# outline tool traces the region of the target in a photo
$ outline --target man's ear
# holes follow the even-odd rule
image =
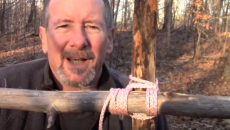
[[[42,43],[42,49],[44,54],[47,54],[48,52],[47,39],[46,33],[46,29],[44,27],[40,26],[39,29],[39,36]]]
[[[113,27],[112,30],[111,28],[108,32],[108,38],[109,42],[106,49],[106,51],[109,55],[113,50],[113,40],[115,31]]]

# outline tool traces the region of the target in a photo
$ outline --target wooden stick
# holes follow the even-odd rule
[[[83,92],[74,92],[52,91],[37,91],[33,90],[13,89],[0,88],[0,108],[12,109],[25,110],[29,111],[49,113],[56,112],[66,113],[67,112],[100,112],[102,108],[104,102],[109,92],[107,91]],[[230,97],[226,96],[210,96],[194,95],[190,95],[175,93],[162,92],[158,94],[158,113],[160,114],[182,116],[198,117],[213,118],[230,118]],[[145,113],[145,103],[146,93],[143,91],[132,91],[129,96],[128,101],[128,111],[131,113]]]
[[[191,95],[175,93],[170,93],[164,92],[166,93],[159,93],[158,96],[158,113],[160,114],[169,115],[182,116],[195,117],[212,118],[216,118],[229,119],[230,117],[230,97],[226,96],[211,96],[195,95]]]
[[[48,113],[51,109],[51,108],[58,112],[66,113],[67,112],[101,112],[102,107],[106,98],[109,93],[108,91],[103,91],[81,92],[75,92],[53,91],[37,91],[33,90],[15,89],[0,88],[0,108],[15,109],[31,111]],[[141,112],[145,112],[145,108],[143,107],[145,104],[145,98],[141,98],[141,97],[145,97],[145,92],[132,92],[129,96],[128,104],[129,108],[129,112],[134,113]]]

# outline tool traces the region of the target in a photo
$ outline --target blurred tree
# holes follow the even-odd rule
[[[27,22],[26,29],[28,31],[30,31],[30,28],[34,27],[34,26],[36,19],[36,2],[37,1],[33,0],[32,1],[30,9],[30,14]]]
[[[189,10],[189,14],[192,14],[193,18],[192,16],[192,23],[194,23],[195,31],[197,36],[196,36],[194,38],[194,57],[193,55],[194,60],[198,59],[201,55],[201,45],[200,47],[201,41],[201,34],[204,33],[204,29],[208,29],[210,28],[208,20],[209,21],[211,19],[211,15],[205,13],[205,7],[203,5],[203,1],[201,0],[194,0],[192,1],[191,2],[192,8],[193,9]],[[195,39],[197,37],[197,39],[196,41]]]
[[[164,22],[162,30],[163,29],[167,29],[167,28],[169,24],[171,29],[172,21],[172,8],[173,0],[165,0],[164,5],[165,5],[164,10]]]
[[[215,24],[215,28],[214,29],[216,34],[219,30],[221,22],[220,24],[219,20],[220,22],[221,9],[223,4],[223,0],[219,0],[215,1],[217,2],[216,8],[215,19],[216,17]]]
[[[2,10],[1,15],[1,26],[0,24],[1,28],[1,32],[2,34],[5,33],[5,12],[6,4],[6,0],[3,0],[2,7],[2,8],[1,12]]]
[[[230,2],[229,0],[226,0],[225,4],[226,2],[225,6],[226,4],[225,15],[224,13],[225,18],[223,20],[223,29],[224,27],[223,31],[227,31],[226,30],[228,26],[226,26],[227,24],[227,18],[228,20],[227,16],[228,18],[228,14]]]
[[[119,8],[120,2],[120,0],[118,0],[117,3],[116,7],[116,11],[114,12],[116,12],[114,18],[114,27],[117,28],[117,20]]]
[[[127,14],[128,4],[128,0],[125,0],[125,6],[124,19],[124,29],[128,28],[127,27]]]

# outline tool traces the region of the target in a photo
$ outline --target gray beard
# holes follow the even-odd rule
[[[68,86],[77,88],[78,87],[88,87],[91,82],[92,82],[95,77],[96,74],[95,69],[91,68],[88,72],[84,80],[80,82],[75,81],[71,81],[67,78],[70,77],[66,74],[64,69],[62,65],[58,68],[57,73],[57,75],[61,82],[66,85]],[[72,69],[71,72],[77,75],[82,73],[88,70],[84,69],[86,70],[82,70]]]

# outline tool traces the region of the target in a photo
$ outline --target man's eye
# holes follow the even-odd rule
[[[92,25],[85,25],[85,28],[86,32],[93,33],[98,33],[100,31],[99,27]]]
[[[100,29],[98,27],[90,25],[86,25],[85,28],[90,29]]]
[[[57,28],[65,28],[69,27],[67,24],[66,25],[62,25]]]

